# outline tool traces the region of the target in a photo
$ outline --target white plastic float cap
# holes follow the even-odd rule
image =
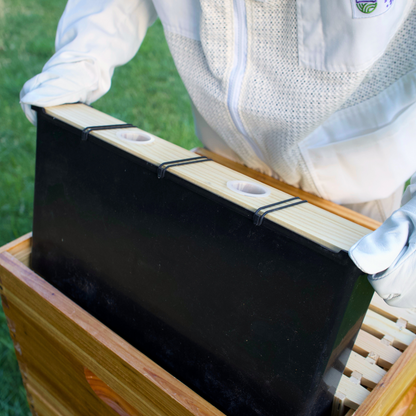
[[[253,182],[249,182],[245,181],[236,180],[227,182],[227,187],[231,190],[237,193],[245,196],[254,197],[265,197],[269,196],[271,191],[266,187]]]
[[[117,138],[121,139],[122,140],[130,141],[139,144],[148,144],[154,141],[154,137],[153,137],[148,134],[143,132],[133,131],[118,131],[116,134]]]

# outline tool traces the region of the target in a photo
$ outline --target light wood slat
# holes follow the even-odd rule
[[[270,213],[267,218],[334,251],[347,250],[359,239],[370,232],[369,230],[326,211],[311,204],[302,204],[286,210]],[[253,212],[260,206],[282,201],[292,196],[271,187],[271,195],[264,198],[253,198],[237,194],[229,190],[225,184],[230,180],[243,180],[252,182],[262,185],[261,183],[215,162],[202,163],[170,168],[170,172]],[[155,165],[171,160],[195,157],[195,154],[156,137],[154,142],[142,145],[118,139],[115,130],[108,130],[104,131],[93,131],[93,135],[113,145],[139,157]],[[84,105],[78,104],[46,108],[47,113],[80,129],[93,125],[119,124],[123,122]]]
[[[262,173],[236,162],[214,153],[204,148],[197,148],[194,152],[199,155],[208,157],[221,164],[250,177],[258,180],[273,187],[291,195],[299,197],[306,200],[312,204],[371,230],[377,229],[381,224],[380,222],[370,218],[350,209],[306,192],[298,188],[296,188],[270,176]]]
[[[347,409],[345,402],[346,397],[344,393],[339,392],[335,392],[333,400],[331,412],[331,416],[344,416],[345,413]]]
[[[353,350],[361,355],[366,356],[372,351],[380,357],[377,363],[384,368],[389,369],[398,359],[402,353],[398,350],[392,346],[389,346],[382,343],[381,340],[366,332],[360,329],[356,341],[353,347]]]
[[[370,391],[360,385],[353,382],[348,376],[342,375],[341,380],[338,386],[335,396],[342,399],[344,405],[350,408],[355,410],[359,408],[359,407],[369,395]]]
[[[376,364],[357,353],[353,351],[349,354],[347,350],[340,356],[340,360],[343,365],[345,365],[346,371],[345,369],[344,373],[348,372],[348,377],[354,370],[362,374],[361,384],[367,387],[374,388],[378,382],[379,383],[382,378],[387,372],[381,368]]]
[[[416,309],[406,309],[393,307],[388,305],[376,292],[373,297],[369,308],[375,312],[395,322],[399,319],[403,319],[407,321],[406,328],[416,334]]]
[[[414,333],[405,328],[401,329],[392,321],[378,314],[372,310],[368,310],[365,316],[364,321],[362,325],[362,329],[376,336],[377,337],[381,338],[385,335],[388,335],[394,338],[393,346],[404,351],[416,337]]]
[[[403,399],[416,385],[416,342],[412,342],[406,350],[389,370],[383,380],[375,388],[369,396],[358,409],[354,415],[355,416],[398,416],[398,414],[394,415],[394,411]],[[411,416],[412,412],[411,410],[406,416]],[[403,416],[403,413],[398,413]]]
[[[8,314],[17,317],[25,329],[23,334],[29,342],[25,343],[25,348],[21,348],[23,356],[31,357],[30,363],[37,363],[36,356],[43,353],[42,345],[49,345],[53,342],[59,346],[52,357],[62,360],[72,357],[76,360],[74,366],[67,366],[69,372],[81,365],[82,381],[87,386],[89,397],[96,397],[85,379],[82,367],[87,367],[115,392],[140,412],[148,416],[184,416],[188,415],[209,416],[222,416],[222,413],[126,342],[26,267],[6,251],[0,255],[0,274],[3,285],[0,290],[9,307],[4,307]],[[60,390],[70,386],[57,379],[56,385]],[[54,377],[60,376],[59,372],[49,368],[49,376]],[[29,382],[35,379],[28,365]],[[37,335],[30,336],[30,331],[37,331]],[[97,413],[86,412],[79,416]],[[46,344],[40,342],[47,338]]]

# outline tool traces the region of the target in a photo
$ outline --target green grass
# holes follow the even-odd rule
[[[59,18],[67,1],[31,0],[0,0],[0,246],[31,230],[32,226],[33,192],[35,153],[35,128],[26,120],[18,102],[19,93],[25,81],[40,72],[43,66],[54,50],[54,36]],[[128,64],[115,70],[111,91],[93,105],[98,109],[135,125],[184,147],[191,148],[200,144],[195,137],[190,104],[186,91],[177,73],[166,43],[160,22],[157,22],[149,31],[137,56]],[[5,317],[0,307],[0,416],[12,416],[29,414],[11,339],[8,334]]]

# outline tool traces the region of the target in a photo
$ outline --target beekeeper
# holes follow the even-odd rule
[[[208,149],[280,179],[290,184],[384,222],[380,228],[363,239],[350,250],[350,255],[359,268],[372,275],[370,280],[376,290],[391,306],[416,308],[416,175],[407,190],[400,206],[405,181],[416,172],[416,19],[415,0],[83,0],[70,0],[59,23],[56,39],[56,52],[40,73],[25,84],[21,93],[21,104],[28,118],[36,124],[36,116],[29,105],[44,107],[77,102],[92,103],[109,90],[114,68],[127,62],[136,54],[149,26],[159,17],[177,68],[191,98],[198,137]]]

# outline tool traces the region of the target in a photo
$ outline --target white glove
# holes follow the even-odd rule
[[[369,274],[368,278],[377,293],[391,306],[405,308],[416,308],[416,173],[402,198],[402,207],[396,211],[374,232],[364,237],[353,246],[349,252],[350,257],[361,270]]]
[[[27,117],[32,124],[36,125],[36,112],[31,109],[31,105],[35,105],[41,107],[46,107],[70,103],[83,102],[88,104],[94,101],[94,93],[97,95],[96,100],[107,91],[103,87],[100,91],[98,87],[98,77],[95,73],[94,69],[94,65],[87,62],[78,62],[73,64],[60,65],[54,70],[50,68],[26,82],[23,87],[20,93],[20,103]]]
[[[21,105],[27,117],[32,123],[36,125],[36,113],[31,109],[31,105],[43,107],[79,102],[91,103],[99,98],[109,90],[114,68],[127,62],[135,55],[146,33],[147,29],[156,19],[157,15],[151,0],[69,0],[58,26],[55,44],[56,52],[43,68],[42,73],[26,82],[20,94]]]

